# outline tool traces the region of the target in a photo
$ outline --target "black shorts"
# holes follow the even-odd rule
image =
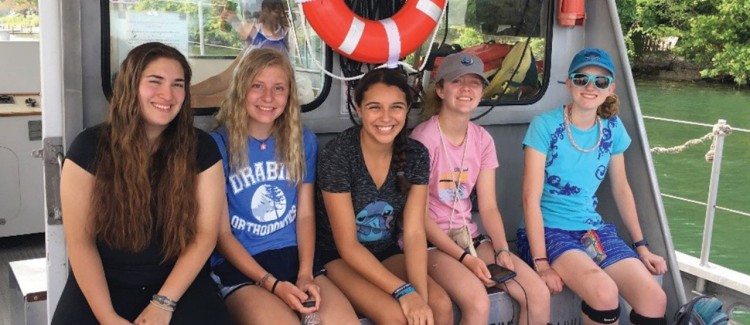
[[[399,246],[395,242],[382,249],[375,251],[369,251],[381,262],[390,257],[399,254],[403,254],[403,252]],[[340,259],[341,257],[336,249],[319,249],[320,263],[324,266],[333,260]]]
[[[229,315],[226,308],[209,276],[208,268],[206,266],[196,277],[194,281],[179,300],[172,317],[170,324],[186,325],[219,324],[231,324]],[[99,324],[85,298],[71,271],[61,297],[51,321],[52,325],[78,325]],[[149,305],[152,295],[158,292],[162,284],[141,286],[123,285],[108,283],[111,302],[117,314],[131,322]]]
[[[299,263],[298,250],[297,246],[290,246],[284,248],[266,251],[254,255],[253,258],[259,264],[268,272],[281,281],[287,281],[292,283],[296,283],[299,269]],[[232,293],[243,286],[256,284],[257,283],[235,268],[229,261],[225,260],[224,262],[214,267],[212,277],[219,286],[221,294],[225,299]],[[325,274],[325,269],[317,262],[317,258],[314,258],[313,267],[313,277]]]

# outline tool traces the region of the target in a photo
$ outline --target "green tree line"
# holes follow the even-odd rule
[[[679,38],[673,52],[701,67],[701,76],[708,78],[730,78],[741,87],[747,85],[750,78],[750,1],[746,0],[618,0],[617,3],[622,27],[631,57],[637,58],[642,54],[644,41],[658,39],[671,36]]]

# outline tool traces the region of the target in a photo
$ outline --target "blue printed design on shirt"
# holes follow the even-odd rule
[[[376,201],[369,204],[357,214],[355,221],[357,228],[357,235],[360,242],[371,242],[385,240],[391,237],[392,221],[394,217],[394,208],[389,203],[382,201]]]
[[[550,193],[555,194],[564,195],[568,196],[576,194],[580,192],[580,188],[576,186],[571,185],[567,182],[562,186],[562,180],[560,176],[555,175],[547,176],[547,184],[548,184],[558,189],[559,190],[551,190]]]
[[[590,226],[590,228],[597,229],[598,229],[605,224],[604,223],[600,218],[588,218],[583,222],[586,224]],[[595,200],[596,202],[596,198],[594,198]]]
[[[603,179],[606,175],[607,171],[607,167],[604,165],[599,165],[596,171],[595,172],[595,177],[599,180],[603,180]]]
[[[608,121],[606,125],[602,131],[603,135],[602,136],[602,140],[599,149],[598,159],[601,159],[603,155],[611,153],[613,144],[613,140],[612,138],[613,132],[612,128],[616,127],[617,121],[617,116],[612,116]]]
[[[261,222],[266,222],[275,221],[285,214],[287,207],[287,201],[284,192],[279,188],[273,185],[265,184],[258,187],[252,197],[250,206],[254,217]]]
[[[546,163],[546,167],[551,166],[554,162],[554,161],[558,156],[558,147],[557,142],[564,139],[564,125],[562,122],[551,136],[548,158]]]

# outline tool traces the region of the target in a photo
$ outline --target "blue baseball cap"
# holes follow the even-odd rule
[[[613,78],[615,74],[613,61],[606,51],[598,48],[587,48],[578,52],[574,57],[569,67],[568,74],[573,73],[582,68],[588,66],[597,66],[607,70]]]
[[[446,56],[441,62],[436,75],[436,82],[444,79],[450,82],[466,74],[474,74],[479,76],[486,87],[489,83],[488,79],[484,76],[484,62],[478,57],[470,53],[457,52]]]

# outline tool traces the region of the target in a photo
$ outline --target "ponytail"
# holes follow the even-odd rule
[[[609,118],[619,113],[619,108],[620,102],[618,96],[612,92],[605,100],[597,109],[597,114],[602,118]]]
[[[435,115],[439,113],[443,103],[442,99],[437,94],[437,88],[443,88],[443,80],[441,80],[434,84],[429,86],[424,96],[423,109],[420,117],[422,121],[426,120]]]

